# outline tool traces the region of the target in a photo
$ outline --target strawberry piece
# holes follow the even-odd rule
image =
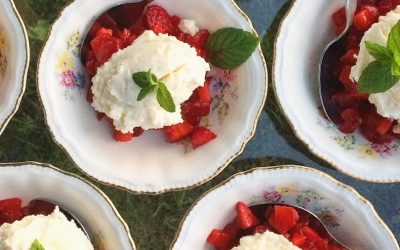
[[[352,108],[351,108],[343,110],[340,115],[343,120],[343,123],[339,125],[339,130],[344,133],[352,133],[356,131],[359,127],[361,124],[362,120],[357,110]]]
[[[329,240],[327,239],[322,238],[320,239],[315,241],[315,243],[314,243],[318,250],[328,250]]]
[[[378,8],[372,5],[363,5],[360,9],[360,11],[354,16],[353,23],[354,27],[360,31],[364,31],[370,28],[370,27],[373,23],[377,21],[379,14]]]
[[[346,23],[346,12],[344,7],[343,7],[332,15],[332,18],[336,26],[336,27],[335,31],[337,35],[341,34],[344,31]]]
[[[105,29],[100,29],[97,33],[102,32],[94,38],[91,42],[90,44],[94,54],[97,60],[98,61],[102,64],[108,61],[111,56],[120,49],[120,40],[116,38],[111,36]]]
[[[209,86],[210,82],[211,79],[208,78],[205,83],[203,87],[198,87],[196,90],[196,91],[198,94],[199,100],[203,102],[207,102],[210,103],[211,101],[211,95],[209,90]]]
[[[89,39],[89,41],[93,39],[96,35],[99,29],[100,30],[101,28],[105,28],[97,21],[93,23],[88,32],[87,39]]]
[[[132,140],[133,138],[133,133],[127,132],[129,133],[124,133],[116,129],[113,129],[113,137],[115,141],[122,142],[127,142]]]
[[[229,235],[223,231],[221,230],[214,229],[209,235],[207,238],[207,242],[212,245],[218,250],[228,250],[230,245],[231,239]]]
[[[203,49],[205,46],[206,41],[209,36],[210,35],[208,30],[200,30],[199,32],[192,37],[190,37],[188,43],[193,47],[199,49]]]
[[[187,137],[191,134],[193,130],[193,126],[189,123],[184,121],[185,122],[174,125],[166,127],[164,129],[167,141],[171,143],[174,143],[179,141]]]
[[[298,213],[294,208],[285,206],[280,206],[276,205],[275,207],[274,205],[274,211],[273,213],[268,219],[269,224],[276,230],[280,233],[282,234],[287,232],[294,226],[295,226],[298,221],[300,217]]]
[[[341,62],[346,64],[353,65],[356,63],[356,58],[354,56],[359,52],[355,49],[350,49],[346,51],[346,52],[340,59]]]
[[[237,221],[239,229],[247,229],[251,228],[260,224],[259,220],[257,218],[252,212],[248,206],[242,202],[238,202],[236,205],[236,210],[238,221]]]
[[[167,33],[172,33],[173,31],[173,24],[171,20],[171,18],[165,9],[157,5],[147,6],[146,12],[144,18],[145,23],[148,29],[151,29],[155,33],[157,34],[162,33],[166,34]]]
[[[339,79],[340,81],[345,87],[347,89],[349,85],[354,85],[354,84],[349,78],[351,70],[351,66],[349,65],[344,65],[339,76]]]
[[[390,11],[395,7],[392,4],[392,0],[382,0],[378,1],[376,5],[377,5],[378,8],[381,15],[386,15],[386,13]]]
[[[131,33],[128,29],[124,28],[122,32],[119,32],[118,36],[121,41],[121,49],[125,48],[129,46],[136,40],[137,36]]]
[[[391,131],[387,131],[389,132],[385,134],[379,134],[377,131],[378,126],[386,119],[377,113],[376,108],[372,105],[367,105],[363,107],[361,111],[360,111],[363,122],[360,126],[360,130],[363,135],[369,140],[374,143],[381,144],[390,143],[395,137]]]
[[[341,250],[343,249],[333,244],[329,244],[328,246],[328,250]]]
[[[51,203],[41,200],[32,200],[27,207],[27,211],[29,215],[48,215],[52,213],[55,209],[55,205]]]
[[[376,132],[381,135],[385,135],[391,128],[393,125],[393,121],[389,119],[385,118],[378,124],[378,125],[376,129]]]
[[[13,223],[14,221],[21,220],[25,215],[24,209],[22,207],[22,203],[21,199],[17,198],[12,198],[8,199],[2,200],[0,202],[0,224],[7,223]]]
[[[308,238],[298,233],[294,233],[290,236],[290,240],[293,244],[294,245],[298,247],[301,247],[306,241],[307,239]]]
[[[22,200],[19,198],[10,198],[8,199],[0,200],[0,211],[15,210],[21,209],[22,204]]]
[[[252,232],[253,235],[258,234],[262,234],[268,230],[270,229],[267,226],[263,225],[259,225],[255,227]]]
[[[321,239],[317,232],[313,229],[307,226],[303,226],[300,230],[301,234],[309,239],[309,240],[314,241],[319,240]]]
[[[195,149],[201,146],[206,144],[217,137],[218,136],[208,129],[203,127],[197,127],[193,129],[192,138],[192,147]]]
[[[185,102],[181,105],[182,114],[184,117],[188,115],[200,117],[207,116],[210,112],[210,103],[208,102],[199,101],[195,102],[187,102],[189,101]]]
[[[236,219],[232,222],[228,224],[223,228],[223,232],[229,235],[230,241],[228,250],[229,249],[230,249],[236,244],[236,240],[238,237],[240,229],[239,228],[237,222],[237,218],[234,218]]]

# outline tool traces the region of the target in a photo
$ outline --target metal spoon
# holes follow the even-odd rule
[[[79,222],[81,221],[69,211],[65,210],[62,206],[56,202],[55,201],[41,198],[33,200],[30,202],[43,202],[48,203],[52,205],[57,206],[59,207],[59,211],[65,215],[69,221],[74,221],[77,226],[82,230],[89,240],[91,240],[90,236],[88,232],[85,228],[83,224],[83,223]]]
[[[119,4],[114,6],[98,16],[98,18],[91,23],[86,32],[84,36],[82,46],[80,52],[80,56],[81,62],[85,65],[86,61],[85,52],[86,50],[85,45],[89,44],[91,37],[88,36],[89,32],[96,23],[101,23],[104,28],[113,29],[127,28],[137,21],[140,17],[144,9],[152,0],[130,0],[130,2]],[[130,17],[126,17],[127,14]],[[129,20],[129,22],[125,21]],[[123,15],[120,14],[123,13]]]
[[[272,207],[276,205],[283,206],[291,207],[296,209],[297,211],[301,213],[308,214],[313,220],[314,226],[318,226],[319,232],[320,233],[326,237],[329,237],[331,241],[333,241],[339,247],[340,247],[345,250],[352,250],[335,238],[333,234],[331,234],[324,223],[320,220],[320,218],[310,211],[306,209],[296,205],[287,204],[279,203],[264,203],[256,205],[250,206],[250,208],[254,214],[257,218],[263,218],[265,217],[265,213],[269,207]]]
[[[324,111],[328,120],[335,123],[339,123],[341,119],[340,116],[340,111],[331,99],[332,94],[342,88],[340,83],[333,74],[329,66],[333,62],[338,60],[339,52],[342,48],[343,44],[342,43],[345,35],[352,23],[355,12],[357,5],[357,0],[346,0],[345,4],[346,16],[346,24],[345,28],[342,33],[327,45],[322,54],[319,65],[319,74],[318,72],[319,80],[319,92],[322,105]]]

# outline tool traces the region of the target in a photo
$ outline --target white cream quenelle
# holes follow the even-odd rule
[[[368,41],[376,43],[386,47],[389,34],[392,28],[400,19],[400,6],[397,6],[397,8],[387,13],[386,16],[381,16],[378,22],[372,25],[369,30],[366,31],[360,43],[360,50],[357,59],[356,65],[352,67],[350,77],[351,80],[358,81],[362,73],[369,64],[375,60],[368,52],[364,43]],[[369,97],[369,102],[375,105],[379,114],[387,118],[396,120],[400,120],[400,82],[390,89],[382,93],[372,94]]]
[[[283,236],[269,231],[267,231],[262,234],[258,234],[247,236],[241,238],[239,246],[232,248],[232,250],[302,250],[295,246],[287,239]]]
[[[33,242],[36,240],[43,246],[45,250],[92,250],[94,249],[91,243],[82,230],[78,228],[74,222],[67,219],[64,214],[59,211],[58,207],[56,207],[55,211],[51,214],[47,216],[41,215],[34,215],[25,217],[21,221],[17,221],[11,224],[5,223],[0,228],[0,250],[29,250]]]
[[[104,113],[113,120],[115,128],[125,133],[132,132],[135,127],[140,127],[144,129],[156,129],[183,122],[181,115],[180,104],[188,99],[196,88],[204,85],[206,74],[210,69],[209,65],[203,58],[198,56],[195,49],[171,36],[164,34],[157,35],[152,31],[145,31],[141,36],[137,38],[131,46],[117,52],[102,66],[98,69],[93,81],[92,91],[94,96],[92,105],[96,111]],[[159,79],[168,75],[163,81],[172,95],[177,110],[172,113],[165,111],[158,103],[155,92],[148,95],[141,101],[137,101],[137,97],[141,89],[132,79],[132,74],[150,70]]]

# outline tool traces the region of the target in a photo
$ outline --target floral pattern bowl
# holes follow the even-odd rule
[[[310,168],[290,165],[292,166],[282,166],[257,168],[236,175],[205,194],[193,205],[184,218],[171,248],[175,250],[186,249],[213,249],[206,242],[208,234],[215,228],[222,228],[235,218],[235,205],[239,200],[249,205],[273,202],[297,205],[313,212],[326,224],[331,232],[341,241],[354,250],[369,250],[378,249],[397,250],[399,246],[393,234],[376,212],[370,202],[364,198],[352,188],[336,180],[324,173]]]
[[[28,67],[29,65],[29,48],[28,39],[24,25],[13,2],[10,0],[0,1],[0,134],[2,133],[14,114],[16,113],[21,101],[25,88]]]
[[[128,226],[122,218],[109,198],[99,189],[81,177],[65,172],[47,164],[36,163],[32,162],[27,162],[23,163],[6,163],[0,164],[0,200],[9,198],[18,197],[26,204],[35,199],[42,199],[51,201],[73,214],[82,224],[90,236],[93,245],[95,250],[111,250],[115,249],[128,250],[136,249],[135,245],[131,237]]]
[[[343,134],[332,124],[324,118],[318,93],[318,65],[321,54],[324,48],[334,37],[334,27],[331,18],[332,13],[344,6],[344,1],[320,0],[310,5],[308,0],[299,0],[294,2],[285,18],[281,24],[276,42],[273,74],[275,91],[282,109],[287,117],[299,139],[303,141],[314,154],[325,160],[342,172],[359,179],[376,182],[400,182],[400,141],[396,141],[390,144],[378,145],[370,143],[360,133],[348,134]],[[287,58],[296,58],[296,60],[287,60]],[[302,23],[301,27],[297,26],[300,21]]]
[[[201,121],[219,136],[209,144],[192,151],[185,143],[177,144],[168,144],[160,131],[150,131],[129,143],[118,143],[113,140],[107,123],[97,121],[95,111],[86,100],[86,86],[88,78],[79,58],[79,52],[83,37],[89,25],[98,15],[115,5],[126,2],[126,0],[76,0],[64,9],[52,28],[39,60],[38,77],[38,88],[46,115],[46,120],[56,142],[63,147],[80,169],[100,182],[138,193],[150,193],[155,194],[197,186],[213,178],[225,168],[244,148],[246,144],[254,134],[258,118],[263,108],[267,92],[267,71],[265,62],[260,47],[248,61],[235,71],[212,70],[215,80],[211,83],[212,96],[212,111],[207,120]],[[151,3],[161,5],[170,13],[195,20],[200,28],[207,28],[212,32],[222,27],[236,27],[255,32],[249,19],[232,0],[215,1],[211,0],[198,1],[186,0],[158,0]]]

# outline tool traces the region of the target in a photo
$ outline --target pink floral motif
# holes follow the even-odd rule
[[[60,82],[64,87],[72,89],[75,87],[77,81],[77,77],[75,75],[73,71],[69,70],[66,71],[62,73],[61,74],[61,78]]]

